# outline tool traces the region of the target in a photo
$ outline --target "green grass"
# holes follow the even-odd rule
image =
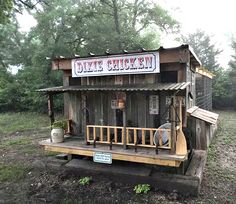
[[[49,124],[49,119],[47,115],[38,114],[38,113],[25,112],[23,113],[6,113],[0,114],[0,134],[8,134],[20,131],[22,131],[34,129],[38,129],[44,127],[48,127],[50,123]]]
[[[20,165],[6,165],[0,164],[0,182],[14,181],[18,181],[20,179],[24,178],[24,177],[26,174],[28,170],[28,168]]]
[[[226,149],[227,149],[227,145],[235,145],[236,143],[236,112],[234,111],[220,111],[218,112],[219,116],[219,120],[218,129],[216,135],[213,140],[208,150],[208,157],[207,164],[208,168],[210,171],[211,175],[215,175],[213,176],[219,179],[219,180],[222,179],[230,181],[236,181],[236,173],[229,169],[222,169],[220,165],[219,164],[218,158],[219,156],[217,151],[217,147],[219,147],[219,145],[226,145]]]
[[[13,148],[17,146],[24,146],[30,143],[30,138],[26,137],[20,137],[18,138],[3,140],[0,145],[0,148],[4,149],[8,148],[12,148],[13,146]]]
[[[218,140],[224,144],[230,145],[231,144],[236,144],[236,111],[220,111],[217,113],[221,116],[219,118],[220,122],[219,127],[217,132],[217,136]]]
[[[61,153],[55,152],[45,151],[44,155],[45,153],[45,156],[49,157],[53,157],[58,155],[59,154]]]
[[[25,147],[21,149],[21,152],[25,154],[32,155],[38,152],[39,151],[36,147],[32,145],[27,145],[29,146],[23,146]]]

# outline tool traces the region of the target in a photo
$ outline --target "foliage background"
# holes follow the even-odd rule
[[[120,52],[125,49],[128,50],[137,50],[143,47],[147,49],[151,49],[158,48],[161,44],[160,38],[164,34],[178,34],[180,43],[188,43],[192,46],[202,62],[204,67],[213,72],[216,76],[213,82],[213,98],[214,106],[218,108],[230,106],[235,106],[236,96],[235,92],[236,60],[236,41],[232,38],[232,47],[235,51],[234,55],[229,63],[229,67],[220,68],[217,59],[221,51],[215,47],[214,42],[211,41],[211,37],[200,30],[187,36],[181,36],[181,24],[171,17],[168,12],[157,4],[151,3],[147,0],[135,0],[131,1],[119,0],[79,0],[24,0],[1,0],[0,15],[0,109],[2,111],[24,111],[31,110],[35,111],[46,112],[46,99],[36,92],[37,89],[53,86],[62,85],[62,76],[60,72],[51,72],[51,60],[45,60],[49,57],[51,59],[60,56],[72,56],[76,54],[84,56],[91,52],[98,54],[103,54],[108,48],[110,52]],[[15,14],[21,12],[24,8],[33,15],[38,24],[27,33],[20,32],[18,23]],[[62,110],[62,98],[59,97],[56,101],[57,108]],[[17,74],[13,75],[10,71],[13,67],[19,67],[20,69]]]

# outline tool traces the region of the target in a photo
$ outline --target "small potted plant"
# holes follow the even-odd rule
[[[55,121],[52,126],[51,135],[52,144],[53,143],[59,143],[64,141],[64,136],[66,125],[66,121]]]

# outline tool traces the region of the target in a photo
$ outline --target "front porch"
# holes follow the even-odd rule
[[[186,153],[186,155],[182,155],[170,154],[168,150],[159,148],[158,155],[155,148],[148,148],[140,146],[141,147],[135,148],[134,146],[130,146],[126,149],[121,148],[120,145],[112,145],[111,149],[109,145],[104,144],[94,145],[89,145],[84,141],[83,137],[70,136],[66,136],[63,143],[53,143],[48,139],[39,143],[48,151],[57,152],[71,154],[84,156],[93,157],[94,153],[98,152],[109,153],[112,155],[112,160],[117,160],[133,162],[140,163],[158,165],[174,167],[179,167],[182,161],[186,161],[188,157]]]

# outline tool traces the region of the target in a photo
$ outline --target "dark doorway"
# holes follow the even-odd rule
[[[116,125],[119,126],[123,126],[123,111],[119,110],[120,109],[116,109]]]
[[[122,111],[118,109],[116,109],[116,125],[119,126],[123,126],[123,111]],[[118,142],[122,142],[122,130],[121,129],[117,129]]]
[[[161,82],[164,83],[177,83],[178,73],[177,71],[162,71],[161,74]]]

